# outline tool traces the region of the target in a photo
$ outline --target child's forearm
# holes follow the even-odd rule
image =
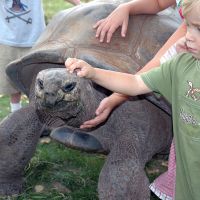
[[[127,100],[128,100],[129,96],[122,94],[116,93],[114,92],[113,94],[109,96],[109,97],[113,103],[115,105],[112,107],[115,107],[121,104]]]
[[[66,67],[69,72],[69,73],[73,73],[76,69],[77,75],[77,76],[82,77],[84,77],[90,79],[103,87],[107,88],[108,89],[117,93],[124,94],[129,96],[133,96],[150,92],[149,88],[145,85],[140,75],[135,75],[124,73],[117,72],[95,68],[94,68],[86,62],[85,61],[74,58],[68,58],[65,62]]]
[[[155,14],[169,7],[170,6],[175,5],[176,1],[174,0],[141,0],[134,0],[124,4],[125,5],[127,6],[129,10],[129,14],[133,15],[142,14]]]
[[[104,87],[112,91],[122,94],[133,96],[146,93],[150,91],[144,83],[139,75],[126,74],[124,73],[116,72],[100,69],[94,68],[94,72],[92,78],[91,76],[91,80]]]

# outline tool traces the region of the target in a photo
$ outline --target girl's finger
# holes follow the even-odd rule
[[[94,30],[95,29],[101,24],[104,19],[101,20],[98,20],[100,21],[96,22],[97,23],[93,25]]]

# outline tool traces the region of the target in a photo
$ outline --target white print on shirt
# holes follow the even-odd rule
[[[189,88],[187,92],[186,97],[190,97],[195,101],[196,101],[200,100],[200,88],[195,88],[193,87],[193,83],[191,81],[187,81],[187,82],[189,86]]]
[[[183,121],[185,124],[198,125],[200,125],[200,123],[191,115],[187,113],[182,109],[180,109],[180,117]]]
[[[5,18],[8,23],[11,21],[9,20],[17,19],[21,20],[28,24],[31,24],[32,22],[32,18],[28,18],[24,15],[26,15],[31,11],[25,3],[21,2],[21,0],[5,0],[5,9],[8,14],[9,15]]]

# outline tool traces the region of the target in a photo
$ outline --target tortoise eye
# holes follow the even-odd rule
[[[70,83],[64,84],[66,85],[62,88],[63,92],[69,92],[73,90],[76,85],[76,83],[74,82]]]
[[[40,89],[44,89],[43,81],[40,79],[38,79],[37,82]]]

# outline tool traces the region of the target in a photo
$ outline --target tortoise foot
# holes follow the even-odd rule
[[[22,179],[20,180],[13,180],[5,181],[1,180],[1,177],[0,179],[0,196],[13,196],[18,195],[23,192],[23,183]]]
[[[55,140],[61,143],[70,148],[81,150],[92,153],[102,153],[105,151],[102,146],[100,142],[93,136],[83,132],[76,130],[71,129],[67,127],[60,127],[62,128],[57,128],[52,131],[50,137]]]

